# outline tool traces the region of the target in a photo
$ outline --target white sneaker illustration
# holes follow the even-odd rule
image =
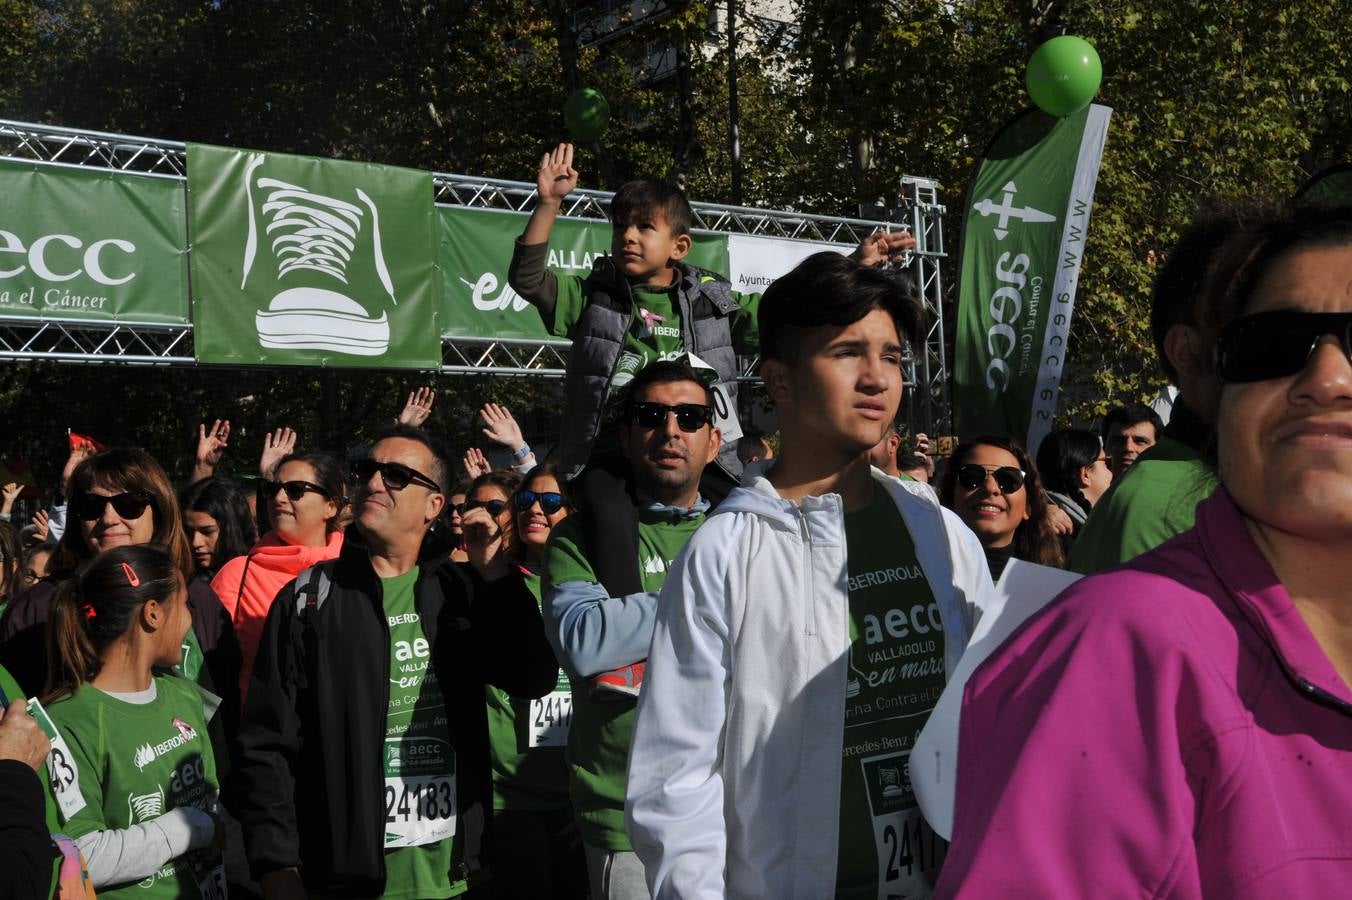
[[[277,264],[277,277],[280,282],[297,273],[312,272],[323,274],[345,288],[347,267],[360,242],[366,212],[370,215],[370,238],[376,273],[392,304],[397,305],[391,280],[383,255],[377,207],[362,189],[353,188],[360,205],[309,191],[305,187],[265,176],[254,180],[254,172],[266,159],[261,153],[251,159],[245,176],[249,215],[241,289],[247,281],[258,253],[260,238],[264,238]],[[286,288],[272,298],[267,309],[256,312],[255,323],[262,348],[324,350],[355,356],[379,356],[388,350],[390,335],[387,313],[371,314],[363,305],[339,290],[308,285]],[[260,237],[254,197],[255,189],[264,195],[261,210],[265,226]]]

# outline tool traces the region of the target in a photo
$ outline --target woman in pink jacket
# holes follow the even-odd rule
[[[1319,898],[1349,896],[1352,881],[1352,535],[1352,209],[1264,212],[1220,257],[1197,321],[1184,335],[1197,365],[1213,366],[1218,379],[1217,436],[1219,489],[1196,509],[1196,527],[1117,570],[1080,581],[1022,628],[975,672],[964,693],[953,838],[937,897]]]
[[[266,616],[278,592],[304,569],[338,555],[344,539],[338,525],[340,514],[346,504],[344,471],[337,458],[321,453],[302,453],[285,456],[277,466],[275,480],[265,485],[273,529],[262,537],[245,556],[232,559],[223,566],[211,585],[233,620],[243,659],[240,683],[241,700],[245,694]]]

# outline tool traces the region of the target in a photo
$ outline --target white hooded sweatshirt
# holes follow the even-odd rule
[[[675,561],[661,594],[629,760],[625,822],[655,898],[798,898],[820,900],[835,891],[849,636],[849,608],[843,504],[839,494],[805,498],[799,506],[782,498],[763,476],[748,474],[690,541]],[[875,469],[872,473],[896,503],[942,616],[946,672],[951,674],[993,589],[981,543],[954,513],[941,507],[929,486],[894,479]]]

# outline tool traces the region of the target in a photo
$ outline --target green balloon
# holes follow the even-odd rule
[[[607,127],[610,115],[608,103],[601,93],[591,88],[581,88],[569,96],[564,107],[564,116],[567,127],[574,139],[580,142],[591,142],[599,139]]]
[[[1087,106],[1098,92],[1102,77],[1102,66],[1100,58],[1092,45],[1080,37],[1065,35],[1048,40],[1037,49],[1029,60],[1026,76],[1026,86],[1032,100],[1037,107],[1055,117],[1065,117],[1074,114]]]

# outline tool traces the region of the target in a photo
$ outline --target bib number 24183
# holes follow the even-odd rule
[[[416,846],[433,843],[454,835],[456,827],[456,790],[454,754],[447,742],[435,739],[389,739],[386,744],[386,773],[384,792],[386,820],[385,849]]]

